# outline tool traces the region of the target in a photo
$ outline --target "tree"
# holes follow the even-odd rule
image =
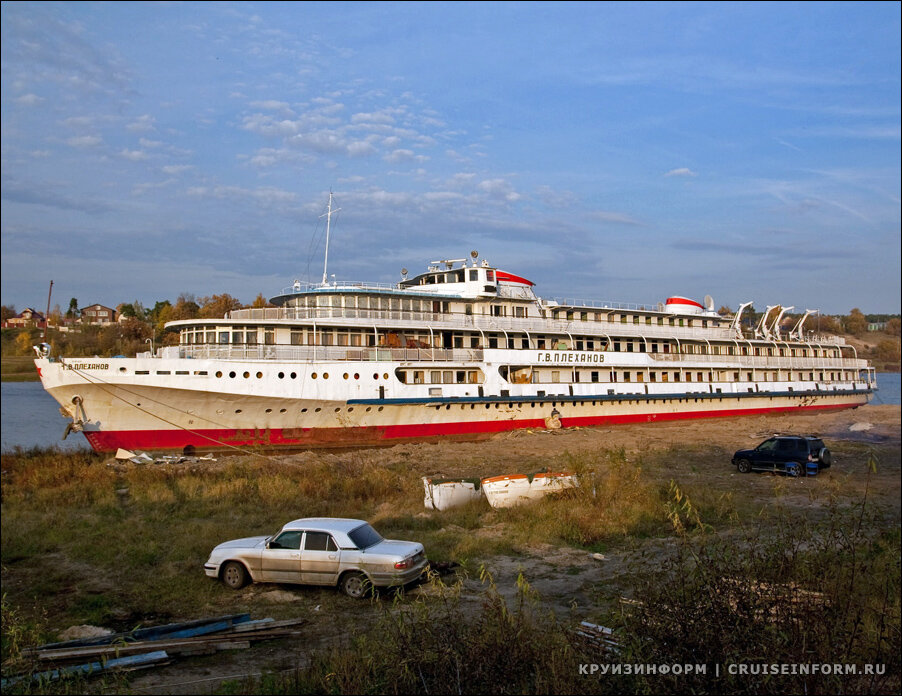
[[[875,349],[874,354],[876,358],[882,361],[890,363],[900,363],[900,343],[898,340],[886,339],[879,342]]]
[[[48,326],[53,325],[57,327],[61,326],[62,320],[62,314],[60,305],[57,302],[54,306],[48,317]]]
[[[272,306],[265,298],[260,292],[250,307],[255,308],[259,308],[270,307]]]
[[[0,319],[4,322],[10,319],[15,317],[17,313],[14,305],[3,305],[0,308]]]
[[[728,306],[724,305],[719,308],[717,312],[720,316],[728,316],[733,314],[732,309]]]
[[[887,321],[886,328],[886,333],[892,336],[900,337],[900,324],[902,324],[899,318],[892,318]]]
[[[135,318],[137,315],[134,306],[131,304],[124,303],[119,305],[118,305],[116,309],[120,316],[128,318]]]
[[[818,332],[822,333],[835,335],[843,332],[842,326],[837,319],[829,315],[818,315],[816,319],[816,325]]]
[[[867,331],[868,323],[867,319],[859,308],[853,308],[848,316],[843,318],[843,327],[846,332],[855,336],[861,336]]]
[[[16,352],[21,355],[28,355],[32,353],[32,347],[36,340],[31,330],[24,330],[15,338]]]
[[[66,317],[70,319],[74,319],[79,317],[80,313],[78,306],[78,299],[74,297],[70,299],[69,307],[66,313]]]
[[[241,302],[227,293],[210,297],[200,298],[200,309],[199,316],[203,318],[222,318],[229,312],[233,311],[241,307]]]

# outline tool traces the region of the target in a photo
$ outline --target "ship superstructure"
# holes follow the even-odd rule
[[[720,316],[709,297],[704,303],[675,295],[656,305],[540,299],[529,280],[490,264],[473,252],[469,258],[435,261],[423,272],[394,285],[336,282],[295,283],[270,300],[274,307],[236,310],[224,318],[171,321],[166,327],[179,333],[179,344],[129,358],[60,359],[43,352],[36,362],[45,386],[96,450],[132,449],[197,451],[252,446],[283,448],[385,444],[411,439],[474,438],[519,428],[548,428],[857,407],[868,402],[876,385],[874,370],[840,337],[817,334],[809,312],[790,328],[782,324],[789,307],[769,307],[754,326],[743,326],[743,306],[734,315]]]

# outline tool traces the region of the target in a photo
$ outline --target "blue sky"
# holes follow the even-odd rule
[[[900,3],[215,3],[2,3],[2,303],[44,309],[49,281],[54,280],[54,303],[107,304],[229,293],[245,302],[276,294],[295,279],[319,281],[323,272],[323,215],[330,188],[341,211],[334,220],[328,272],[339,280],[397,282],[402,266],[419,273],[430,260],[465,257],[473,248],[495,265],[533,280],[544,297],[655,303],[675,293],[735,307],[752,299],[758,308],[777,303],[832,313],[900,311]]]

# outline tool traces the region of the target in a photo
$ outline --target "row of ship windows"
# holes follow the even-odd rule
[[[715,382],[714,372],[675,371],[671,372],[620,371],[612,370],[605,373],[598,371],[551,371],[549,379],[542,379],[545,375],[534,369],[531,374],[519,377],[516,370],[511,376],[514,383],[578,383],[585,380],[592,383],[607,382],[645,382],[648,374],[648,382],[657,382],[660,374],[660,382],[692,382],[694,373],[696,382]],[[407,371],[398,369],[396,375],[402,384],[480,384],[484,382],[482,371],[474,370],[440,371]],[[717,381],[777,381],[793,379],[793,372],[754,373],[746,372],[744,380],[741,372],[719,372]],[[833,381],[840,379],[853,380],[853,374],[840,372],[817,372],[817,379]],[[796,372],[796,379],[815,381],[815,372]],[[342,373],[343,380],[361,380],[360,373]],[[279,379],[297,379],[298,373],[278,372]],[[329,379],[331,374],[314,372],[309,376],[313,379]],[[138,370],[135,375],[150,375],[150,370]],[[197,376],[206,376],[209,372],[200,370],[192,373]],[[171,375],[172,371],[158,370],[156,375]],[[239,373],[230,370],[228,377],[233,379],[238,377]],[[252,376],[248,370],[240,374],[246,380]],[[189,371],[175,371],[174,375],[190,375]],[[263,372],[257,371],[254,376],[258,379],[263,379]],[[221,379],[225,376],[223,372],[217,371],[214,376]],[[382,373],[381,380],[389,380],[389,373]],[[379,381],[380,373],[373,373],[373,381]],[[503,367],[501,377],[508,379]],[[120,368],[121,373],[127,368]]]
[[[801,357],[841,357],[838,349],[797,348],[721,345],[683,343],[679,345],[667,342],[620,339],[610,339],[582,337],[570,338],[545,336],[521,337],[487,334],[434,334],[382,332],[377,335],[327,329],[316,330],[291,330],[290,345],[297,346],[401,347],[412,348],[464,348],[467,343],[469,348],[480,349],[487,347],[491,349],[503,348],[514,349],[598,351],[652,353],[680,353],[684,354]],[[259,345],[256,327],[246,327],[246,330],[234,330],[230,333],[211,330],[193,332],[188,330],[182,332],[180,340],[183,345],[209,344],[230,345]],[[267,330],[263,345],[275,345],[275,340],[271,331]]]

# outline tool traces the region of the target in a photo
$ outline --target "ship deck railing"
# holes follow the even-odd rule
[[[184,345],[177,348],[179,358],[234,360],[274,360],[290,362],[348,361],[363,362],[450,362],[467,363],[482,362],[484,355],[483,350],[474,348],[468,349],[412,348],[323,346],[293,346],[253,344],[241,345]],[[176,357],[164,349],[163,357]]]
[[[358,329],[362,331],[384,332],[394,330],[414,330],[421,333],[459,330],[503,334],[508,333],[521,336],[558,335],[589,336],[601,338],[632,338],[636,340],[680,340],[700,342],[709,341],[746,343],[750,338],[739,339],[729,326],[680,326],[573,319],[550,319],[538,317],[500,317],[489,315],[414,311],[399,309],[360,309],[337,307],[251,308],[234,310],[227,317],[228,322],[298,322],[319,324],[323,326]],[[835,346],[846,345],[842,337],[811,334],[805,337],[805,341],[783,339],[770,344],[806,343]],[[173,322],[181,327],[190,322],[214,325],[221,320],[207,319]],[[700,323],[704,318],[685,318]]]

